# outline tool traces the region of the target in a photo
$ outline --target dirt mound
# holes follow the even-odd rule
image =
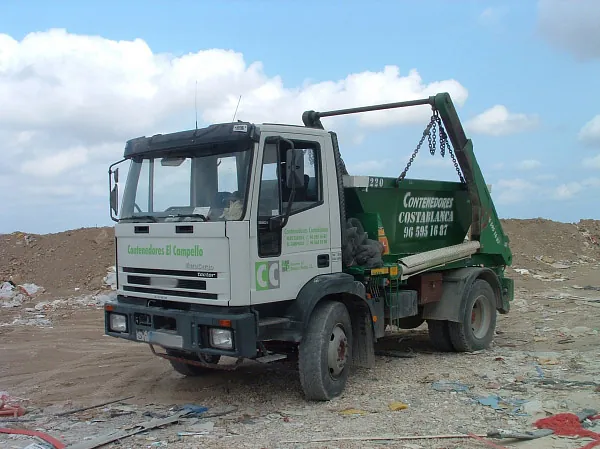
[[[42,286],[49,293],[57,295],[72,293],[76,287],[83,291],[92,291],[103,287],[103,279],[107,273],[107,268],[114,265],[114,227],[84,228],[52,234],[38,235],[18,232],[0,236],[0,281],[12,280],[16,284],[30,282]]]
[[[546,264],[561,261],[575,261],[588,258],[600,259],[600,220],[583,220],[577,223],[563,223],[544,219],[538,218],[536,219],[511,219],[501,220],[505,233],[509,236],[511,249],[513,253],[513,266],[529,267],[538,265],[542,259]]]

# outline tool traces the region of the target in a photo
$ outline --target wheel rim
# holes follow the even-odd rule
[[[343,328],[339,323],[333,329],[330,335],[328,350],[328,366],[330,375],[335,378],[341,374],[346,364],[348,356],[348,351],[347,338]]]
[[[471,312],[471,328],[474,336],[479,339],[484,338],[489,329],[491,320],[491,314],[485,298],[484,296],[479,296],[473,304]]]

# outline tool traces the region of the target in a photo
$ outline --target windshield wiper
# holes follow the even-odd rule
[[[184,214],[170,215],[169,218],[201,218],[203,222],[206,222],[207,220],[206,216],[202,214],[195,213],[191,213],[189,214]]]
[[[144,219],[148,219],[154,222],[158,222],[157,218],[155,216],[151,215],[132,215],[134,216],[124,217],[120,219],[123,220],[129,220]]]

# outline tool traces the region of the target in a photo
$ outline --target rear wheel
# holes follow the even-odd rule
[[[343,303],[332,301],[325,301],[317,305],[312,315],[305,335],[299,347],[299,368],[300,380],[306,399],[311,400],[329,400],[340,395],[344,389],[347,381],[351,359],[352,337],[351,319],[347,310]]]
[[[463,303],[460,310],[464,310],[461,322],[448,322],[448,328],[451,341],[456,351],[464,352],[468,352],[486,349],[490,346],[494,336],[497,316],[495,295],[493,290],[489,283],[481,279],[477,279],[473,284],[468,294],[463,299]]]
[[[211,370],[210,368],[190,364],[175,360],[169,360],[170,363],[175,371],[187,377],[195,377],[203,375]],[[219,355],[197,354],[187,354],[169,350],[167,350],[167,355],[187,359],[193,361],[201,361],[212,364],[218,364],[220,357]]]

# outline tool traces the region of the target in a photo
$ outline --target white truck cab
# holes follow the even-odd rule
[[[239,122],[213,125],[203,129],[134,139],[127,142],[123,161],[130,161],[118,222],[115,226],[118,300],[106,306],[106,334],[164,347],[175,369],[187,375],[199,374],[222,356],[273,360],[283,356],[269,351],[276,342],[279,353],[283,342],[289,343],[283,352],[294,351],[306,329],[306,320],[317,300],[329,290],[364,293],[364,287],[342,272],[340,203],[337,167],[331,133],[318,129],[296,126]],[[333,341],[327,348],[338,375],[346,376],[345,364],[348,354],[344,349],[352,330],[339,325]],[[116,182],[111,195],[111,215],[118,213]],[[342,390],[330,389],[315,396],[328,398]],[[349,326],[348,311],[342,313]]]

